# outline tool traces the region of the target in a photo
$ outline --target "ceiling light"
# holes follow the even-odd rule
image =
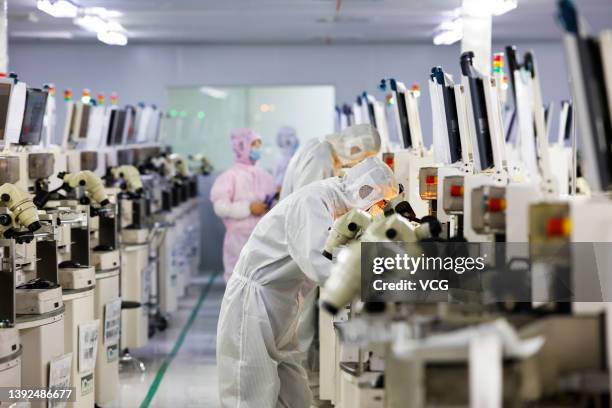
[[[88,31],[94,32],[96,33],[101,32],[106,30],[107,22],[101,18],[97,16],[89,15],[84,15],[74,20],[75,24],[79,25],[84,29]]]
[[[54,17],[59,18],[73,18],[77,17],[79,11],[79,7],[75,5],[75,4],[68,0],[37,0],[37,8],[42,11]]]
[[[109,10],[103,7],[92,7],[88,8],[84,8],[85,14],[94,15],[96,15],[105,18],[117,18],[122,16],[123,15],[120,11],[116,10]]]
[[[128,38],[124,33],[113,31],[102,31],[97,34],[98,40],[106,44],[111,45],[125,46],[128,42]]]
[[[463,37],[463,21],[460,17],[455,19],[446,21],[440,24],[436,29],[434,33],[433,41],[435,45],[450,45],[461,40]]]

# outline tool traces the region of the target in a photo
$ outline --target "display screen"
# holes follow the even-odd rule
[[[113,143],[113,133],[114,123],[116,119],[116,110],[111,110],[109,119],[109,123],[107,132],[106,137],[106,142],[107,146],[111,146]]]
[[[412,136],[410,130],[407,109],[406,101],[406,97],[405,93],[400,91],[396,91],[395,94],[397,106],[399,114],[400,124],[404,148],[408,148],[412,147]]]
[[[91,109],[91,105],[83,104],[82,107],[82,111],[81,118],[78,131],[78,135],[77,133],[79,139],[86,139],[87,137],[88,128]]]
[[[6,129],[9,104],[10,97],[11,91],[11,84],[1,83],[0,86],[0,142],[5,139],[5,133]]]
[[[123,135],[125,126],[126,118],[126,110],[115,110],[115,119],[112,125],[112,145],[121,145],[123,141]]]
[[[443,86],[442,91],[445,109],[445,113],[449,143],[451,163],[455,163],[462,158],[462,152],[460,138],[460,134],[457,109],[453,87],[449,86]]]
[[[41,142],[43,124],[47,98],[48,93],[39,89],[27,88],[25,108],[21,130],[21,134],[19,140],[19,144],[26,145],[35,145]]]
[[[135,108],[131,106],[126,106],[126,117],[125,121],[126,121],[125,125],[127,125],[127,132],[126,143],[131,144],[135,142],[136,131],[135,130],[136,115]]]

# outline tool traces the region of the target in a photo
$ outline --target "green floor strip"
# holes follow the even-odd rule
[[[196,318],[203,303],[206,298],[215,278],[219,273],[213,273],[206,285],[203,289],[196,305],[192,311],[187,322],[183,328],[175,343],[173,348],[160,367],[151,385],[145,398],[139,408],[148,408],[152,401],[170,364],[177,354],[181,347],[189,330]]]

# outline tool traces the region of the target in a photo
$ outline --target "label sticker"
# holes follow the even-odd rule
[[[99,320],[95,320],[89,322],[81,323],[78,328],[78,345],[79,349],[78,360],[78,369],[81,374],[89,371],[93,371],[95,367],[97,351],[98,334],[99,326]]]
[[[105,304],[104,319],[104,344],[107,345],[117,344],[119,340],[121,327],[121,299],[116,299],[116,300],[109,302]]]
[[[70,387],[70,380],[72,365],[72,360],[73,354],[71,352],[51,360],[49,366],[49,389],[66,389]],[[64,408],[66,405],[66,401],[62,401],[48,400],[48,408]]]

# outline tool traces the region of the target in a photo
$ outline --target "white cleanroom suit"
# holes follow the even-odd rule
[[[305,279],[321,284],[328,278],[332,265],[321,253],[328,234],[328,228],[334,220],[352,208],[367,209],[380,200],[393,198],[398,192],[398,185],[389,167],[377,158],[372,157],[348,170],[343,178],[332,178],[314,183],[287,197],[260,220],[244,248],[225,292],[218,325],[217,358],[221,406],[246,408],[281,407],[308,408],[312,398],[304,369],[300,364],[302,355],[298,347],[297,330],[299,311],[298,293]]]

